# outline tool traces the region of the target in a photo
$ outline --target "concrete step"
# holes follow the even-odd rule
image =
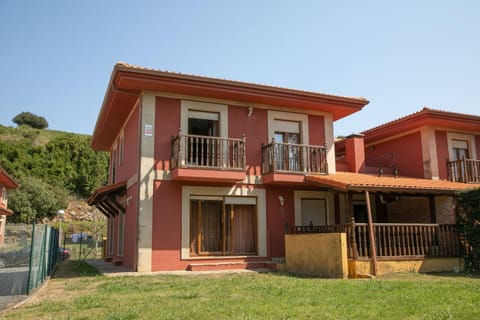
[[[275,270],[277,263],[270,261],[231,261],[233,262],[225,261],[220,262],[207,262],[191,263],[186,270],[191,271],[212,271],[231,270],[256,269],[266,269]]]

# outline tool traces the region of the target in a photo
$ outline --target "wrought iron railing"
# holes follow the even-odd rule
[[[299,144],[281,143],[276,142],[274,140],[269,145],[262,145],[262,174],[274,173],[276,172],[299,173],[321,173],[326,174],[328,171],[328,166],[325,146],[319,146]]]
[[[463,158],[459,160],[447,161],[448,179],[451,181],[467,183],[480,183],[480,160],[467,159]]]
[[[240,139],[184,134],[180,133],[177,137],[172,137],[171,146],[171,169],[180,168],[200,168],[224,170],[245,170],[246,165],[245,150],[245,136]]]

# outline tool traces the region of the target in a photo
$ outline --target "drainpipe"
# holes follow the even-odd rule
[[[375,240],[375,236],[374,232],[372,215],[370,199],[368,190],[365,190],[366,204],[367,205],[368,223],[369,235],[370,247],[372,262],[373,271],[373,275],[376,276],[378,275],[377,262],[377,258]]]

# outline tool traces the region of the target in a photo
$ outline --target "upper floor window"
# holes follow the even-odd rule
[[[111,179],[110,179],[112,184],[116,183],[117,159],[117,151],[115,148],[112,153],[111,162]]]
[[[182,132],[187,134],[217,137],[228,137],[228,106],[226,105],[202,102],[185,100],[181,100],[181,128]]]
[[[274,138],[276,142],[282,143],[303,144],[309,144],[308,129],[308,116],[305,114],[300,114],[287,112],[273,111],[268,111],[268,131],[269,143]]]
[[[468,159],[476,159],[475,140],[474,135],[465,134],[459,133],[448,132],[447,135],[448,146],[449,158],[451,161],[460,160],[463,158]]]
[[[118,158],[119,164],[122,164],[124,160],[124,136],[123,131],[119,139],[118,149],[119,149],[118,154],[119,160]]]
[[[220,117],[218,112],[209,112],[192,110],[188,110],[188,134],[215,137],[219,137],[219,121]]]
[[[453,153],[452,160],[459,160],[465,158],[465,159],[469,159],[469,152],[468,141],[462,140],[453,140],[452,143],[453,148],[452,151]]]

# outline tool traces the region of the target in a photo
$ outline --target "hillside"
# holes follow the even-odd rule
[[[16,221],[29,222],[33,219],[39,220],[56,212],[57,208],[65,208],[71,199],[85,200],[97,188],[106,184],[108,175],[108,157],[106,153],[93,151],[90,147],[90,136],[51,130],[34,129],[28,126],[12,127],[0,126],[0,166],[21,184],[21,188],[10,193],[9,207],[16,213]]]

